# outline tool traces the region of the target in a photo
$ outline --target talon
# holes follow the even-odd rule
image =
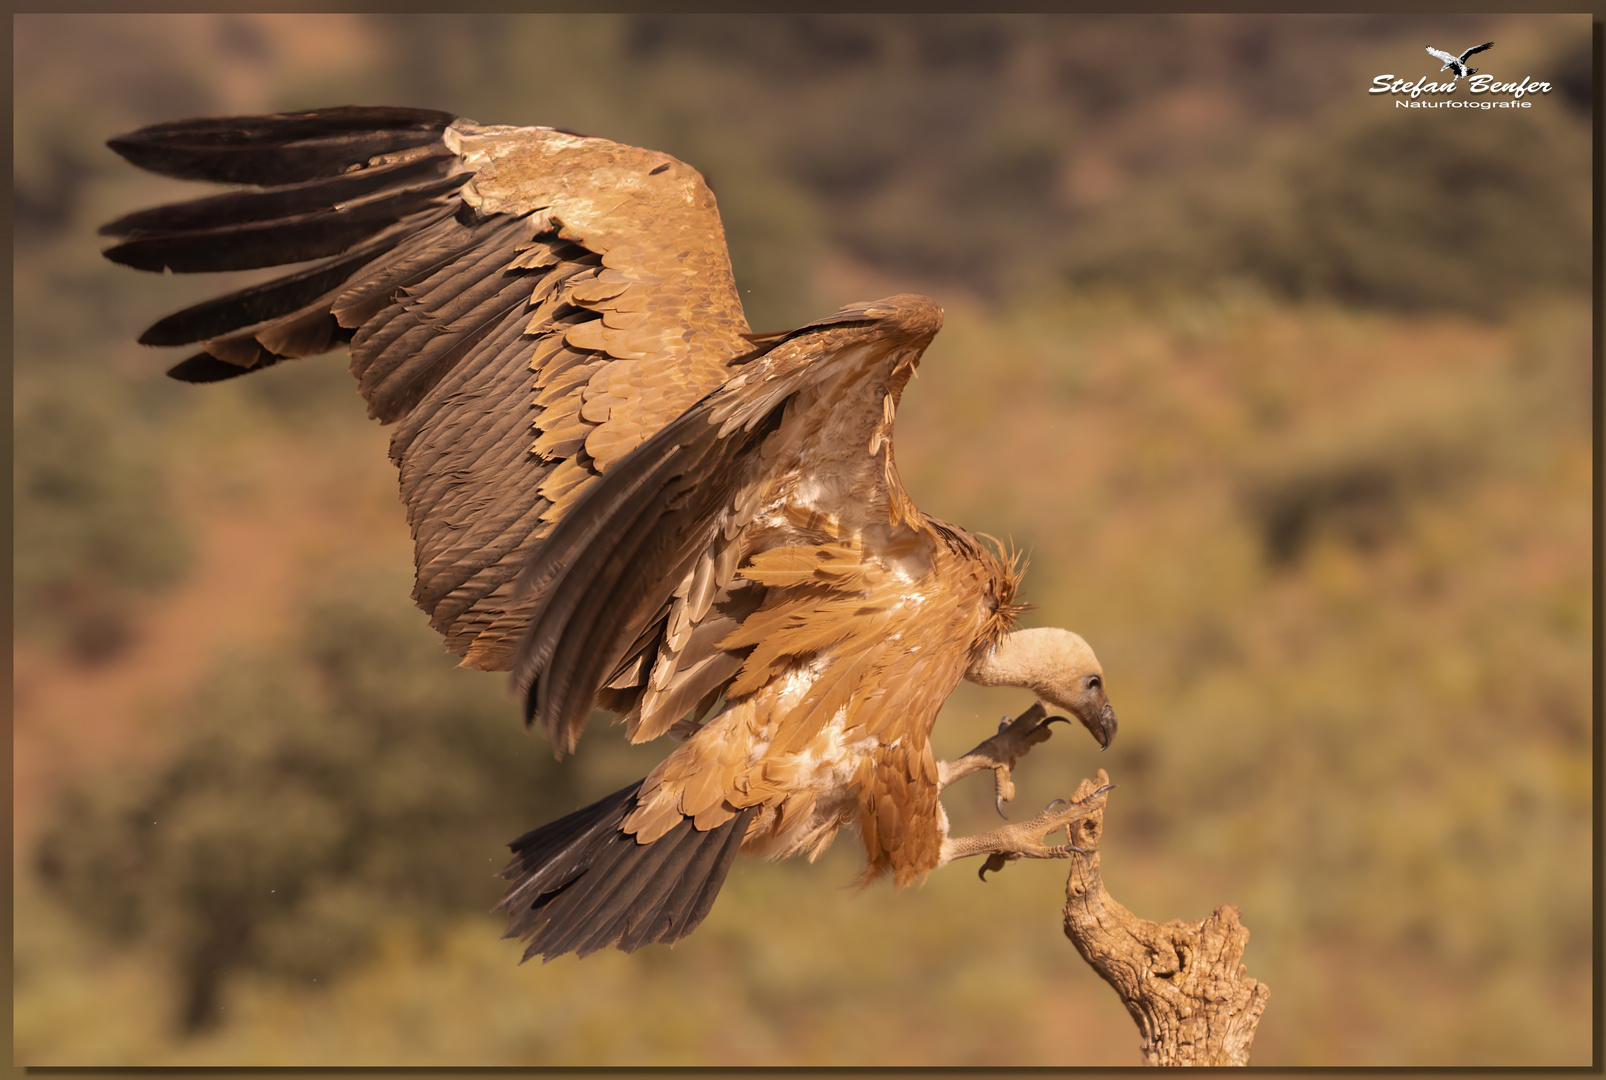
[[[1001,804],[1013,800],[1014,791],[1009,779],[1010,769],[1032,748],[1050,738],[1049,725],[1055,721],[1070,723],[1065,717],[1048,717],[1042,702],[1036,702],[1013,719],[1007,715],[1001,718],[997,733],[979,744],[968,753],[953,762],[939,763],[939,788],[945,788],[958,779],[989,767],[998,777],[999,794],[994,806],[1007,821],[1008,817]]]
[[[990,870],[994,872],[1001,871],[1010,859],[1005,853],[999,852],[991,853],[978,871],[978,878],[985,883],[985,875]]]
[[[973,836],[947,839],[943,843],[943,862],[972,855],[984,855],[987,859],[977,876],[985,881],[986,872],[999,870],[1009,861],[1019,858],[1069,858],[1072,854],[1091,858],[1097,851],[1096,842],[1090,849],[1078,845],[1078,823],[1084,821],[1103,804],[1099,801],[1114,786],[1101,771],[1101,778],[1107,781],[1076,800],[1058,798],[1049,803],[1042,812],[1024,823],[1007,825]],[[1063,830],[1065,835],[1065,843],[1051,845],[1049,838]],[[1089,829],[1089,837],[1096,840],[1097,829]],[[1001,798],[994,803],[1002,811]]]
[[[1004,809],[1004,803],[1012,801],[1016,793],[1015,787],[1012,781],[1009,766],[995,766],[993,771],[995,776],[995,807],[1002,818],[1008,821],[1008,816]]]

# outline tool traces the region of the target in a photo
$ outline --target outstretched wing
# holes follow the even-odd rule
[[[1492,48],[1494,43],[1491,41],[1468,49],[1460,55],[1459,59],[1464,62],[1471,56],[1475,54]]]
[[[101,230],[123,240],[105,254],[114,261],[152,271],[202,272],[296,265],[283,276],[164,317],[140,338],[147,345],[199,344],[202,350],[169,371],[180,380],[210,382],[350,343],[351,366],[372,416],[396,427],[390,444],[416,545],[416,600],[467,666],[507,669],[539,596],[515,594],[511,584],[556,525],[612,465],[726,380],[732,358],[751,351],[714,198],[697,172],[668,155],[538,127],[494,127],[427,110],[347,107],[313,112],[160,124],[110,141],[111,148],[142,168],[176,177],[248,185],[242,190],[128,215]]]
[[[538,722],[560,750],[572,748],[599,691],[605,703],[628,717],[634,739],[651,738],[731,684],[754,645],[736,632],[764,607],[768,580],[740,573],[758,553],[797,546],[799,575],[813,575],[808,544],[848,542],[865,562],[882,568],[907,560],[896,572],[907,585],[927,574],[936,530],[909,500],[896,474],[890,438],[897,400],[941,320],[940,308],[924,297],[896,297],[850,307],[782,338],[620,463],[560,521],[527,573],[526,585],[542,598],[520,652],[514,679],[526,697],[527,717]]]
[[[1447,64],[1455,64],[1460,59],[1452,54],[1427,46],[1426,51],[1435,57],[1442,60]]]

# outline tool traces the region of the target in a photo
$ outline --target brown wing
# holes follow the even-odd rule
[[[187,309],[156,323],[140,340],[153,345],[200,344],[202,351],[169,372],[188,381],[214,381],[350,342],[352,370],[374,418],[396,425],[391,447],[416,544],[417,601],[465,664],[490,670],[507,668],[537,597],[514,595],[511,584],[549,531],[611,465],[725,380],[730,359],[750,349],[713,196],[695,170],[664,154],[542,128],[490,127],[423,110],[348,107],[307,113],[161,124],[111,141],[112,148],[140,167],[178,177],[254,185],[250,189],[129,215],[102,230],[125,239],[106,256],[142,270],[196,272],[307,263],[282,277]]]
[[[745,681],[732,684],[752,646],[732,634],[764,606],[767,584],[737,574],[758,553],[831,538],[861,543],[895,567],[903,535],[933,528],[907,499],[893,464],[891,432],[897,399],[940,322],[940,310],[924,297],[898,297],[846,309],[773,343],[721,387],[667,426],[588,492],[552,533],[528,572],[527,585],[541,597],[514,671],[531,719],[538,720],[560,751],[572,748],[600,689],[605,704],[629,715],[636,740],[657,736],[693,706],[750,691]],[[904,578],[928,572],[918,553],[911,553]]]

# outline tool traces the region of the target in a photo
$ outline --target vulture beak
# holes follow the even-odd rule
[[[1090,708],[1075,710],[1078,720],[1086,727],[1103,750],[1108,748],[1115,736],[1118,725],[1113,708],[1106,699],[1099,711],[1095,712]]]

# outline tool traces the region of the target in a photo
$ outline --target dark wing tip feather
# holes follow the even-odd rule
[[[278,219],[319,210],[386,191],[439,183],[455,157],[441,144],[411,159],[359,168],[330,177],[263,190],[239,189],[223,194],[132,212],[100,227],[99,235],[123,237],[159,235]],[[464,182],[468,174],[461,175],[451,187]]]
[[[189,273],[242,270],[290,264],[335,256],[407,218],[429,208],[464,182],[467,173],[377,195],[350,205],[334,205],[282,217],[238,221],[225,214],[177,231],[138,235],[103,252],[109,260],[138,269]]]
[[[152,125],[108,140],[107,146],[133,164],[152,172],[179,178],[265,186],[300,182],[344,173],[352,162],[432,143],[455,118],[450,114],[433,110],[387,107],[346,106],[338,108],[263,116],[210,118]]]
[[[218,359],[206,353],[201,353],[184,360],[168,369],[166,374],[176,380],[192,383],[209,383],[222,381],[247,374],[277,362],[277,357],[250,367],[245,367]]]
[[[287,314],[316,301],[327,292],[346,281],[374,255],[370,250],[321,264],[306,271],[200,303],[165,317],[146,329],[138,340],[141,345],[164,347],[189,344],[218,336]]]

